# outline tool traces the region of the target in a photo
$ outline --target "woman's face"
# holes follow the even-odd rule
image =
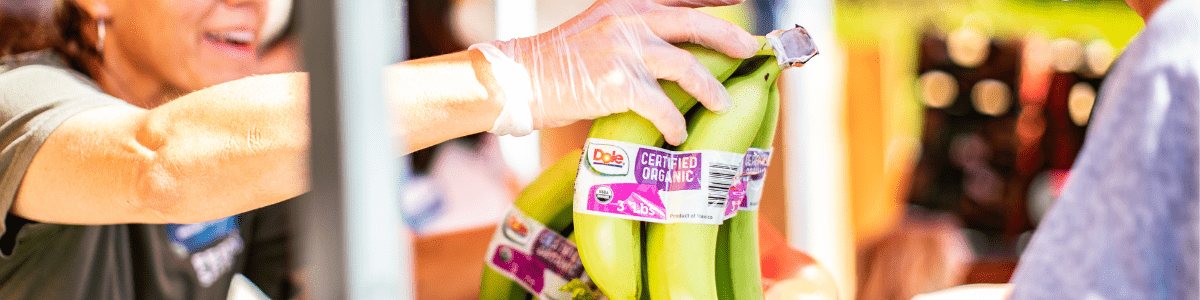
[[[163,84],[185,93],[251,75],[256,66],[259,29],[264,18],[265,0],[107,0],[108,13],[104,54],[105,65],[114,59],[126,62],[132,72],[137,72],[158,80]]]

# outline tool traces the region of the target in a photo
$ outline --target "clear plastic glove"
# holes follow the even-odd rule
[[[475,45],[470,48],[480,50],[491,64],[492,72],[500,92],[489,90],[489,97],[506,104],[491,132],[498,134],[524,135],[536,129],[564,126],[574,122],[632,110],[652,122],[664,135],[665,141],[676,145],[683,142],[687,136],[685,120],[658,84],[657,79],[674,81],[710,110],[721,111],[731,107],[731,98],[720,83],[687,51],[674,47],[671,43],[692,42],[738,58],[748,58],[756,52],[756,41],[750,34],[733,24],[697,11],[693,7],[738,4],[741,0],[600,0],[584,12],[550,31],[531,37]]]

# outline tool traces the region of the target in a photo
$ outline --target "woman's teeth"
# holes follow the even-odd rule
[[[242,46],[243,45],[247,45],[253,42],[254,38],[254,33],[249,31],[222,31],[220,32],[212,32],[205,34],[209,39],[216,42],[225,43]]]

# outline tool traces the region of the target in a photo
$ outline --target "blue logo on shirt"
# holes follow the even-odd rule
[[[167,236],[172,245],[173,250],[182,258],[186,258],[192,265],[196,272],[198,281],[205,287],[210,286],[230,270],[237,255],[241,253],[244,248],[244,244],[239,232],[240,217],[235,216],[206,222],[187,224],[169,224],[165,225]]]
[[[239,230],[240,217],[236,216],[232,216],[226,218],[205,222],[189,224],[169,224],[165,225],[167,236],[172,243],[180,245],[187,249],[187,253],[194,253],[205,248]]]

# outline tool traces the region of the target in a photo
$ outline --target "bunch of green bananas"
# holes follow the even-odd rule
[[[715,225],[686,223],[646,223],[646,245],[647,278],[650,299],[762,299],[761,278],[757,245],[757,215],[741,212],[720,226]],[[770,148],[770,141],[761,141],[767,145],[756,145],[756,141],[764,138],[759,133],[769,126],[773,135],[777,106],[767,99],[781,69],[773,57],[761,57],[745,60],[732,77],[723,82],[734,100],[734,107],[729,111],[719,114],[703,109],[697,109],[688,119],[689,139],[676,148],[681,151],[698,150],[716,150],[743,154],[751,147]]]
[[[515,205],[531,218],[545,224],[553,230],[561,231],[573,223],[573,237],[588,276],[609,299],[763,299],[758,252],[757,212],[743,211],[721,225],[682,223],[661,224],[572,212],[573,180],[576,175],[581,153],[571,152],[545,171],[516,199]],[[723,82],[734,101],[732,109],[719,114],[695,106],[697,101],[673,82],[659,81],[680,112],[689,112],[688,125],[689,139],[675,150],[716,150],[744,154],[749,147],[770,149],[778,117],[778,94],[774,84],[781,68],[765,38],[759,36],[760,52],[750,59],[735,59],[703,47],[685,44],[679,46],[690,52],[719,80]],[[663,147],[663,136],[651,123],[632,111],[595,119],[588,137]],[[527,299],[530,295],[515,283],[485,266],[480,291],[480,299]]]

